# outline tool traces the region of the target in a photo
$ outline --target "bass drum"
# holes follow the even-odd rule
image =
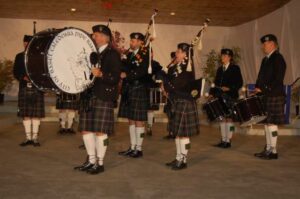
[[[75,28],[66,28],[62,29],[50,29],[36,33],[25,51],[25,65],[27,74],[33,84],[41,91],[51,91],[60,92],[60,91],[71,94],[76,94],[80,93],[90,86],[94,82],[90,79],[91,71],[90,54],[97,51],[96,46],[88,33],[82,30]]]

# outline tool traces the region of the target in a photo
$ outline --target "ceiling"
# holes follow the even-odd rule
[[[115,22],[148,23],[155,8],[159,10],[158,16],[156,18],[156,23],[186,25],[202,25],[205,18],[211,18],[211,25],[218,26],[235,26],[252,20],[265,15],[281,7],[291,0],[0,0],[0,18],[44,19],[67,20],[94,21],[107,21],[109,17]],[[75,12],[70,11],[71,8],[76,8]],[[169,15],[173,11],[175,15]]]

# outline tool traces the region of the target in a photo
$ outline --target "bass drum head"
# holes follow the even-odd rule
[[[90,37],[85,31],[75,28],[68,28],[64,29],[55,36],[48,49],[47,56],[47,63],[49,75],[53,82],[57,87],[61,91],[71,94],[76,94],[82,92],[93,83],[90,79],[91,69],[90,54],[97,51],[96,47],[93,41]]]

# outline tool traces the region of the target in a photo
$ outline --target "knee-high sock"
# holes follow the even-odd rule
[[[39,128],[40,124],[40,119],[32,119],[32,132],[33,134],[32,139],[34,140],[38,139]]]
[[[67,118],[65,117],[67,117],[67,113],[65,111],[61,111],[59,114],[59,117],[61,128],[64,128],[62,129],[66,128],[66,122]]]
[[[68,122],[68,129],[72,128],[73,123],[75,116],[75,111],[74,110],[70,110],[70,112],[69,110],[67,114]]]
[[[96,139],[96,148],[98,160],[98,164],[102,166],[103,164],[104,159],[108,144],[108,138],[107,134],[106,134],[99,136],[97,134]]]
[[[182,160],[181,148],[180,147],[180,140],[178,137],[175,139],[176,151],[176,160],[178,161]]]
[[[154,112],[153,111],[149,111],[147,112],[147,116],[148,120],[147,118],[148,122],[148,127],[150,127],[151,128],[153,124],[154,116]]]
[[[136,127],[136,131],[137,147],[136,146],[137,150],[142,151],[142,146],[144,137],[145,127]]]
[[[276,148],[277,144],[278,132],[278,126],[276,125],[271,125],[269,126],[268,126],[270,134],[271,145],[271,149],[273,153],[277,153],[277,149]]]
[[[180,148],[182,156],[182,160],[186,163],[187,159],[188,151],[190,148],[190,139],[188,138],[183,138],[179,139],[180,144]]]
[[[137,144],[136,129],[135,125],[129,125],[130,140],[131,146],[131,150],[135,150]]]
[[[269,131],[268,125],[264,125],[265,134],[266,140],[266,150],[270,150],[271,148],[271,135]]]
[[[235,128],[234,123],[230,122],[227,122],[226,125],[226,142],[230,142],[232,138],[233,132],[234,134]]]
[[[27,140],[31,140],[32,139],[31,134],[31,125],[32,123],[30,119],[25,120],[24,118],[23,123],[25,131],[26,138]]]
[[[86,150],[89,158],[89,162],[93,164],[97,163],[96,162],[96,151],[95,134],[93,133],[85,133],[87,134],[83,134],[83,139]]]
[[[221,138],[223,142],[226,142],[226,123],[224,122],[220,122],[220,126]]]

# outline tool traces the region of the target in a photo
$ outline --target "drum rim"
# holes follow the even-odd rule
[[[67,27],[63,28],[56,29],[56,28],[49,29],[45,29],[34,34],[25,51],[25,55],[24,58],[26,75],[27,75],[31,83],[39,90],[45,92],[49,91],[56,92],[62,92],[68,93],[66,92],[64,91],[59,88],[52,79],[48,73],[47,78],[53,86],[53,88],[42,88],[37,85],[32,79],[29,74],[27,65],[28,63],[28,52],[32,43],[36,37],[37,38],[41,36],[39,35],[41,32],[48,31],[48,33],[51,33],[51,31],[57,31],[53,37],[49,41],[46,48],[44,50],[45,54],[48,55],[48,52],[51,45],[55,37],[60,33],[66,30],[71,29],[75,29],[81,31],[87,35],[91,40],[95,47],[97,53],[97,46],[94,40],[93,40],[88,32],[80,28],[72,27]],[[46,68],[48,72],[48,67],[47,56],[44,56],[44,67],[47,66]],[[83,90],[77,93],[69,93],[67,94],[79,94],[85,91],[87,89],[83,89]],[[86,87],[89,87],[94,84],[95,79],[93,79],[89,85]]]

